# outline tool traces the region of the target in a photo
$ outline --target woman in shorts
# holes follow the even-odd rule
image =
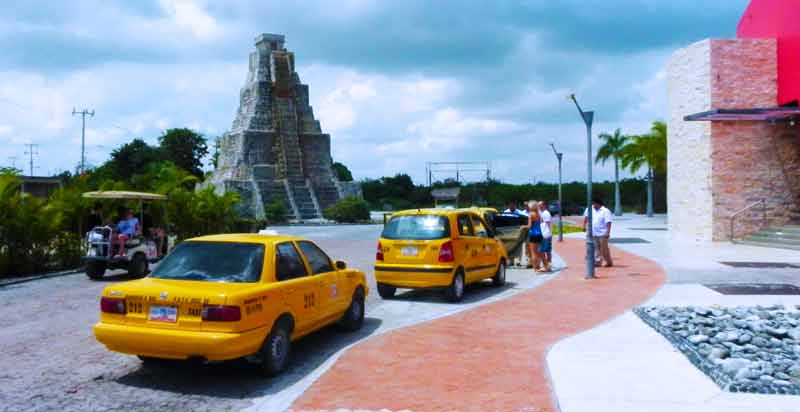
[[[532,268],[536,271],[540,271],[541,262],[540,245],[544,239],[541,230],[541,217],[538,208],[537,202],[532,201],[528,203],[529,215],[528,225],[526,227],[528,231],[528,247],[529,257],[531,261]]]

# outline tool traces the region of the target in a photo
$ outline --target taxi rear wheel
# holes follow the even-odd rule
[[[148,270],[148,262],[146,258],[143,253],[136,253],[132,258],[129,264],[129,268],[128,272],[130,276],[136,278],[143,277],[147,274]]]
[[[379,295],[384,299],[388,299],[393,298],[396,292],[396,287],[387,284],[381,283],[377,283],[377,287]]]
[[[266,339],[262,348],[262,371],[269,376],[274,376],[283,371],[288,363],[289,357],[291,350],[291,343],[288,329],[283,322],[276,324]]]
[[[454,303],[459,302],[463,299],[465,283],[464,282],[464,274],[460,271],[455,274],[455,275],[451,284],[446,290],[446,296],[449,301]]]
[[[352,331],[360,329],[363,324],[364,316],[365,312],[364,307],[364,294],[363,290],[360,286],[354,294],[349,307],[343,316],[341,323],[341,326],[347,330]]]
[[[498,269],[495,275],[492,279],[494,286],[501,286],[505,285],[506,281],[506,268],[505,261],[501,260],[498,266]]]

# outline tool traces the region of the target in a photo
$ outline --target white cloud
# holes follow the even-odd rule
[[[193,0],[159,0],[160,6],[171,18],[178,27],[189,31],[196,37],[203,40],[215,38],[222,34],[222,29],[214,18],[205,11],[203,7]]]

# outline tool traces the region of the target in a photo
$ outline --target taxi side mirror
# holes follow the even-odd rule
[[[346,269],[347,266],[345,262],[341,261],[336,261],[335,264],[337,270],[342,270]]]

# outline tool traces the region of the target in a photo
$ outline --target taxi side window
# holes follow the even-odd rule
[[[459,215],[457,220],[458,224],[459,234],[465,236],[475,236],[474,229],[469,215]]]
[[[306,241],[300,241],[298,244],[310,267],[314,275],[322,273],[331,272],[334,270],[331,264],[329,257],[313,243]]]
[[[476,216],[472,216],[472,219],[475,232],[478,237],[488,237],[488,231],[485,226],[481,220],[481,219]]]
[[[275,275],[277,281],[283,281],[303,277],[308,275],[306,268],[293,244],[288,242],[279,244],[276,247],[276,270]]]

